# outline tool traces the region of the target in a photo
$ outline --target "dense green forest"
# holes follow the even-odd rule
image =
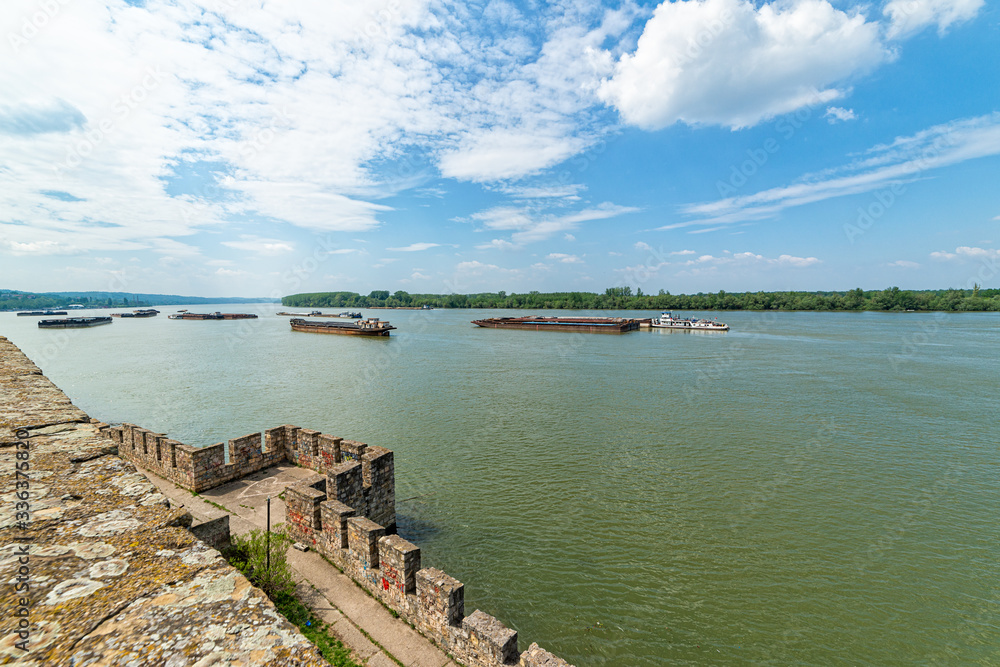
[[[960,289],[912,291],[891,287],[885,290],[865,291],[859,288],[845,292],[782,292],[706,293],[673,295],[662,290],[657,295],[643,294],[641,288],[633,294],[631,287],[616,287],[607,289],[604,294],[573,292],[509,294],[505,292],[470,294],[411,294],[401,291],[376,290],[365,296],[352,292],[309,293],[286,296],[281,300],[284,306],[300,308],[428,307],[439,308],[591,309],[640,310],[693,310],[876,311],[1000,311],[1000,289],[981,289],[977,286],[970,290]]]

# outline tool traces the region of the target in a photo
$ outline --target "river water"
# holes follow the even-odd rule
[[[207,445],[287,422],[394,449],[400,534],[422,546],[423,565],[439,567],[466,584],[466,610],[483,609],[519,631],[522,651],[532,640],[577,665],[754,664],[1000,664],[1000,398],[1000,318],[997,314],[837,313],[719,313],[734,328],[726,334],[641,331],[619,336],[479,329],[469,320],[512,311],[366,311],[399,327],[388,340],[294,333],[272,305],[189,307],[194,312],[254,310],[260,320],[220,322],[169,321],[165,314],[86,330],[38,330],[35,319],[0,313],[0,333],[15,341],[85,412],[108,422],[130,421],[193,445]]]

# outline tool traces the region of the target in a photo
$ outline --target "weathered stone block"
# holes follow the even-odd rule
[[[519,667],[574,667],[570,663],[539,647],[537,643],[532,643],[529,648],[525,652],[520,655]]]
[[[380,538],[384,536],[385,531],[383,527],[364,517],[353,517],[348,520],[348,545],[351,553],[364,569],[376,569],[379,565],[379,554],[378,543]]]
[[[381,583],[384,591],[391,593],[391,597],[401,601],[407,593],[416,593],[416,574],[420,567],[420,548],[397,535],[383,536],[379,541],[380,569],[382,578]]]
[[[467,633],[470,649],[476,657],[493,661],[501,665],[510,664],[517,664],[519,657],[517,646],[517,632],[504,626],[499,620],[477,609],[477,611],[462,620],[463,631]]]
[[[355,516],[355,510],[336,500],[327,500],[320,503],[322,529],[330,547],[338,549],[345,549],[349,548],[347,520]]]
[[[437,568],[425,568],[418,571],[416,575],[416,582],[417,594],[421,613],[426,620],[425,624],[445,626],[459,626],[464,616],[464,585]]]
[[[345,460],[331,469],[328,475],[327,488],[328,497],[355,509],[359,515],[367,515],[367,506],[364,493],[362,473],[362,466],[355,460]]]

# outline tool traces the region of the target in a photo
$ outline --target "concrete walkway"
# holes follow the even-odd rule
[[[332,632],[366,665],[374,667],[458,667],[447,655],[403,621],[397,618],[338,569],[313,551],[303,553],[290,548],[287,557],[294,574],[300,599],[331,627]],[[266,498],[271,496],[271,525],[276,525],[285,521],[284,503],[277,496],[290,484],[318,478],[318,474],[310,470],[288,465],[279,465],[205,492],[198,496],[150,472],[140,469],[172,503],[183,506],[200,522],[230,514],[230,529],[233,534],[242,534],[266,526]]]

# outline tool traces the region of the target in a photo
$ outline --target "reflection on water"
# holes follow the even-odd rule
[[[534,640],[577,665],[913,663],[1000,663],[998,551],[998,400],[1000,320],[992,314],[725,313],[730,333],[695,335],[656,330],[614,336],[479,329],[468,323],[474,317],[512,315],[501,311],[365,311],[399,326],[390,339],[295,334],[269,304],[258,321],[192,322],[157,319],[116,321],[112,327],[65,332],[39,331],[33,319],[0,313],[0,332],[22,347],[78,405],[100,420],[136,422],[187,443],[204,445],[289,422],[395,449],[400,533],[420,542],[424,564],[440,567],[466,584],[466,611],[482,608],[520,631],[522,649]],[[248,309],[198,306],[195,311]]]

